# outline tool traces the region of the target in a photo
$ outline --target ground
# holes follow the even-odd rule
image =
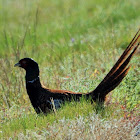
[[[67,103],[59,110],[55,113],[51,113],[46,116],[37,116],[32,107],[26,93],[24,76],[25,76],[24,70],[12,67],[18,60],[25,57],[30,57],[36,60],[40,67],[40,76],[42,82],[46,87],[71,90],[77,92],[87,92],[93,90],[99,83],[107,73],[127,46],[138,29],[140,21],[140,3],[136,0],[118,0],[120,1],[112,0],[93,0],[78,0],[61,0],[57,1],[53,0],[49,1],[41,0],[23,1],[15,0],[11,1],[7,0],[0,0],[0,67],[0,113],[0,135],[1,139],[7,138],[18,139],[42,139],[46,138],[51,139],[107,139],[137,139],[135,127],[138,126],[140,111],[140,61],[139,52],[134,56],[131,62],[131,68],[127,76],[117,88],[111,92],[110,98],[110,102],[103,108],[95,104],[91,105],[90,102],[83,100],[77,103]]]

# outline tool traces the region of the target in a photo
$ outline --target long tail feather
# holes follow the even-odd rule
[[[130,68],[130,66],[128,66],[129,63],[132,57],[135,53],[140,43],[139,41],[137,45],[136,44],[137,42],[140,37],[140,28],[137,33],[136,33],[134,37],[128,46],[120,57],[116,63],[105,77],[101,82],[96,88],[94,91],[90,92],[91,97],[92,95],[93,100],[105,101],[103,100],[105,100],[105,96],[111,91],[116,88],[127,74]]]
[[[130,66],[124,70],[120,75],[116,77],[108,84],[104,86],[103,91],[104,89],[104,94],[108,93],[109,92],[115,88],[115,87],[119,85],[119,84],[127,74],[130,68]]]

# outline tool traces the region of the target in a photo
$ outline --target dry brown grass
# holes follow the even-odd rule
[[[117,120],[115,119],[107,121],[107,120],[102,119],[101,120],[99,115],[92,113],[87,117],[83,117],[75,118],[75,120],[69,120],[64,118],[62,119],[57,123],[53,122],[55,123],[52,125],[48,125],[48,127],[46,123],[46,128],[42,129],[44,130],[40,130],[32,131],[33,130],[27,131],[26,135],[25,136],[22,132],[18,135],[18,139],[40,139],[38,140],[50,139],[61,140],[59,139],[70,140],[138,140],[140,137],[140,135],[136,136],[135,136],[140,130],[140,129],[138,130],[138,124],[136,128],[135,126],[136,122],[134,121],[127,120],[121,119]]]

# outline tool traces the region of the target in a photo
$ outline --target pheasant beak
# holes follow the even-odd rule
[[[21,67],[21,64],[19,63],[17,63],[13,66],[16,67]]]

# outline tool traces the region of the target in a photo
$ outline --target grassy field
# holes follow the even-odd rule
[[[138,122],[140,114],[140,53],[138,52],[131,61],[132,66],[127,76],[122,82],[109,96],[110,102],[103,108],[99,105],[95,104],[91,105],[90,102],[83,99],[79,102],[64,103],[66,104],[55,113],[52,112],[46,116],[41,115],[37,116],[32,107],[26,93],[24,76],[25,72],[19,68],[14,68],[14,64],[20,59],[26,57],[31,57],[39,63],[41,75],[41,81],[46,87],[51,88],[65,89],[77,92],[87,92],[93,90],[99,83],[107,73],[127,46],[140,26],[140,3],[136,0],[105,0],[70,0],[52,0],[48,1],[42,0],[32,0],[28,1],[16,0],[0,0],[0,76],[0,139],[74,139],[89,139],[106,140],[113,139],[117,140],[124,139],[138,139],[140,136],[134,136],[136,132],[135,126]]]

